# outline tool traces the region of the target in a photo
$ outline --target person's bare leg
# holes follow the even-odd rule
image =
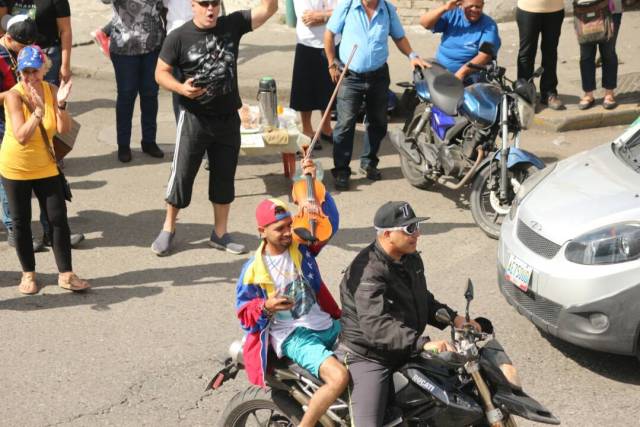
[[[172,233],[175,231],[177,217],[180,209],[177,208],[168,203],[166,205],[166,214],[165,221],[163,225],[163,230]]]
[[[302,131],[303,133],[311,138],[313,138],[314,132],[311,122],[311,118],[312,112],[310,111],[302,111],[300,112],[299,112],[301,120],[302,127]]]
[[[331,124],[331,120],[330,115],[322,125],[322,133],[329,136],[332,135],[333,130],[332,129]],[[320,113],[324,114],[324,111]]]
[[[326,383],[316,391],[309,402],[308,408],[298,427],[314,427],[320,418],[327,410],[331,404],[335,402],[348,385],[349,375],[346,367],[339,362],[335,357],[328,357],[321,365],[319,371],[319,376]]]
[[[220,237],[227,233],[228,222],[228,218],[231,204],[224,204],[212,203],[213,207],[214,215],[214,227],[216,235]]]

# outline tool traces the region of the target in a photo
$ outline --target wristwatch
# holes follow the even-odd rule
[[[412,51],[408,56],[410,60],[416,59],[420,57],[416,52]]]
[[[59,104],[58,105],[58,109],[61,110],[65,110],[67,106],[67,102],[65,101],[61,104],[63,105]]]

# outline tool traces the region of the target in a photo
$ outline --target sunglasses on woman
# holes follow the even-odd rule
[[[220,5],[220,0],[212,0],[208,1],[197,1],[198,4],[202,7],[207,8],[210,6],[212,7],[216,7]]]

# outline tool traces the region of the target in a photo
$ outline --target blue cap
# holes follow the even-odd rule
[[[24,47],[19,53],[17,60],[18,66],[18,71],[22,71],[26,68],[39,69],[43,66],[44,62],[43,56],[42,52],[39,47],[33,45],[29,45]]]

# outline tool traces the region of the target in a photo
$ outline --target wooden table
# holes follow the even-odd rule
[[[241,141],[240,154],[250,156],[260,156],[280,153],[282,157],[284,177],[291,178],[295,174],[296,158],[296,152],[301,151],[301,147],[310,144],[310,139],[299,131],[296,127],[290,127],[288,130],[289,139],[287,144],[283,144],[271,145],[266,143],[261,133],[241,133]]]

